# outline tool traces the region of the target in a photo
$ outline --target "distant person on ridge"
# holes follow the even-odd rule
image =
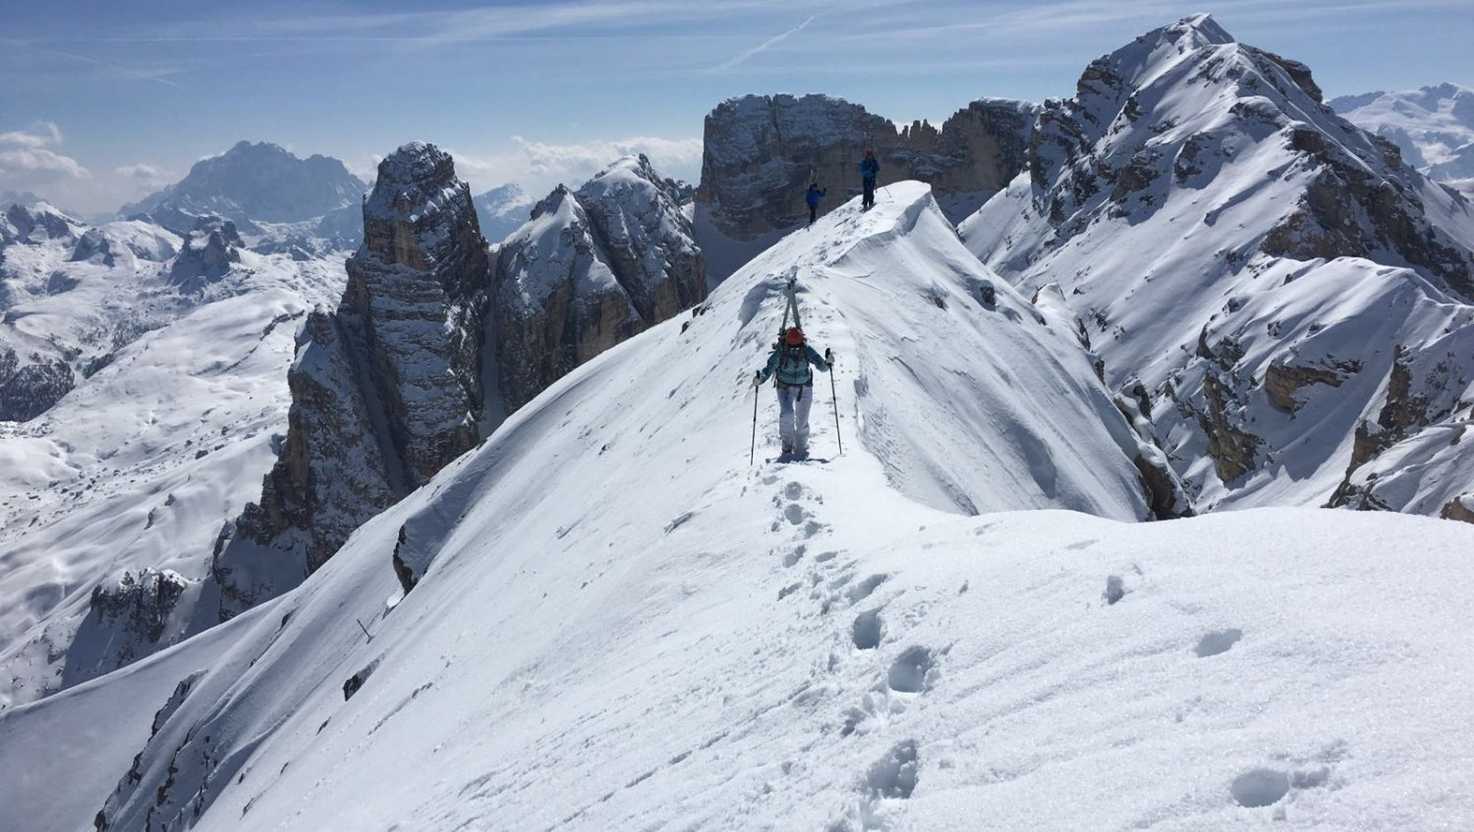
[[[788,327],[779,342],[775,343],[764,368],[755,373],[755,385],[761,385],[770,377],[775,376],[780,408],[779,429],[783,455],[795,458],[806,458],[809,430],[809,414],[813,396],[813,375],[811,366],[827,373],[834,364],[833,352],[826,350],[823,356],[807,344],[803,332],[797,327]]]
[[[878,175],[879,165],[872,148],[867,148],[863,159],[859,165],[863,188],[862,210],[867,210],[875,205],[875,199],[876,179]]]
[[[812,226],[817,217],[817,209],[821,198],[826,195],[827,191],[819,188],[817,182],[812,182],[809,186],[805,195],[807,205],[809,209],[809,226]]]

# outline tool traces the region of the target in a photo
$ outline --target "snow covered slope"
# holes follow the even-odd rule
[[[285,430],[288,395],[282,380],[292,355],[293,335],[307,309],[340,293],[344,279],[341,263],[323,259],[303,262],[228,248],[224,271],[197,271],[186,259],[184,240],[159,227],[140,222],[118,222],[87,229],[77,239],[13,244],[5,248],[0,354],[10,345],[28,361],[53,361],[65,370],[70,383],[30,421],[0,423],[0,709],[76,684],[148,653],[190,631],[194,605],[215,536],[253,494],[273,458],[272,436]],[[13,385],[0,385],[8,408]]]
[[[1380,454],[1429,430],[1448,440],[1469,417],[1474,281],[1474,207],[1402,163],[1396,148],[1350,125],[1322,104],[1307,66],[1237,42],[1205,15],[1148,33],[1087,67],[1074,100],[1045,104],[1027,172],[960,227],[970,249],[1028,292],[1056,283],[1104,360],[1111,385],[1131,393],[1204,508],[1274,504],[1343,504],[1437,513],[1445,501],[1474,487],[1474,473],[1449,453],[1419,475],[1422,486],[1383,491],[1365,484]]]
[[[489,655],[466,663],[464,696],[532,661],[552,661],[578,633],[624,631],[637,641],[655,638],[673,621],[723,597],[769,604],[777,589],[752,589],[782,561],[813,568],[829,573],[825,587],[801,582],[783,594],[809,618],[826,598],[836,613],[878,586],[845,557],[823,554],[831,538],[845,546],[917,535],[919,527],[976,510],[1070,507],[1130,522],[1146,515],[1146,499],[1133,462],[1134,436],[1067,334],[1053,332],[1006,286],[989,309],[973,293],[988,273],[961,245],[924,185],[891,186],[885,207],[862,215],[851,202],[810,232],[797,232],[732,279],[692,315],[661,324],[579,367],[513,416],[487,442],[359,531],[299,589],[239,618],[208,634],[204,656],[193,641],[109,677],[159,694],[134,696],[145,724],[186,676],[205,670],[139,761],[138,801],[128,785],[106,809],[114,828],[129,829],[192,807],[198,776],[209,778],[205,802],[215,802],[268,736],[291,745],[316,735],[325,705],[343,701],[342,683],[395,641],[406,654],[381,657],[370,686],[427,662],[440,665],[442,629],[473,619],[508,628],[496,640],[474,639]],[[782,315],[782,286],[791,273],[800,277],[808,331],[841,355],[842,420],[850,440],[847,456],[813,466],[814,487],[779,482],[773,466],[747,467],[752,370],[759,364]],[[2,730],[24,733],[32,717],[97,699],[82,689],[15,712]],[[96,763],[117,784],[144,740],[134,727],[136,740],[121,758],[99,751]],[[400,587],[391,559],[419,583],[386,619],[383,601]],[[377,632],[368,654],[348,657],[356,616]],[[816,450],[834,449],[833,413],[815,409]],[[266,780],[239,783],[241,802],[213,816],[228,826]],[[772,454],[773,394],[762,390],[763,454]],[[153,796],[170,761],[181,773],[156,804]],[[258,801],[249,812],[266,825],[278,810]],[[508,728],[501,717],[484,723],[483,742]],[[276,732],[283,719],[312,721],[308,730]],[[638,652],[606,659],[634,668],[647,658]],[[191,729],[217,707],[221,724]],[[523,728],[503,735],[516,743],[532,741]],[[715,593],[689,608],[681,598]],[[892,486],[934,507],[901,499]],[[172,678],[144,682],[161,667]],[[830,533],[853,516],[861,525]]]
[[[662,324],[587,362],[509,418],[487,442],[367,525],[301,586],[195,639],[97,681],[0,716],[0,802],[36,830],[111,829],[760,829],[893,830],[1207,828],[1460,828],[1474,821],[1473,729],[1462,716],[1474,662],[1462,587],[1474,578],[1474,528],[1410,517],[1277,509],[1143,525],[1132,467],[1120,448],[1128,432],[1080,353],[1004,286],[991,310],[974,301],[975,280],[984,279],[923,187],[901,183],[868,215],[848,204],[728,279],[694,315]],[[747,464],[751,371],[777,327],[787,275],[800,277],[809,332],[838,351],[847,454],[808,464]],[[1097,512],[958,513],[959,492],[985,511],[1071,505]],[[827,412],[816,408],[816,450],[835,447]],[[764,391],[759,414],[771,455],[772,391]],[[396,559],[418,579],[406,595],[389,564]]]

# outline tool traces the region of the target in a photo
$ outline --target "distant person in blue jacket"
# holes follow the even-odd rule
[[[826,195],[827,191],[820,188],[816,182],[810,184],[805,195],[807,205],[809,209],[809,227],[816,221],[818,206],[822,197]]]
[[[875,205],[875,195],[876,181],[880,167],[873,149],[866,149],[864,158],[859,165],[859,169],[862,180],[863,189],[862,210],[867,210]]]
[[[787,457],[801,459],[807,456],[809,429],[809,414],[813,396],[813,367],[827,373],[832,368],[834,360],[833,353],[827,349],[823,356],[807,344],[803,332],[797,327],[789,327],[774,345],[764,368],[755,372],[754,383],[760,385],[775,375],[780,409],[779,428],[783,454]]]

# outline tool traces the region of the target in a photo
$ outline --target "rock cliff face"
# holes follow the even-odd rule
[[[703,300],[706,288],[704,261],[689,222],[681,211],[676,185],[658,176],[645,156],[621,158],[574,193],[560,186],[534,208],[532,219],[501,244],[497,264],[495,310],[500,391],[509,410],[521,406],[563,374],[618,342]]]
[[[715,227],[727,237],[746,241],[773,231],[792,228],[807,220],[804,192],[810,180],[828,188],[825,207],[837,205],[861,189],[858,166],[866,146],[876,149],[882,184],[915,178],[931,184],[939,203],[954,221],[968,215],[1024,168],[1035,106],[1015,101],[979,100],[954,114],[939,129],[923,120],[901,127],[850,102],[822,95],[792,96],[745,96],[721,102],[705,119],[702,177],[696,196],[698,208],[708,212]]]
[[[348,283],[336,313],[315,312],[307,322],[289,378],[293,398],[284,450],[264,485],[262,500],[248,509],[218,543],[213,572],[222,590],[222,618],[289,588],[328,559],[358,525],[419,485],[478,440],[477,417],[482,407],[482,341],[491,267],[487,245],[480,233],[468,186],[456,177],[451,156],[430,145],[411,142],[380,163],[377,185],[363,207],[364,243],[347,263]]]
[[[1293,502],[1391,508],[1435,514],[1468,482],[1452,452],[1433,453],[1429,430],[1444,436],[1474,373],[1467,342],[1474,310],[1474,212],[1468,202],[1409,167],[1393,143],[1355,128],[1326,106],[1307,66],[1236,41],[1210,17],[1196,16],[1149,33],[1086,67],[1073,99],[1044,104],[1029,147],[1027,172],[960,226],[969,247],[997,270],[1029,287],[1060,281],[1063,297],[1092,328],[1110,384],[1138,388],[1152,430],[1202,508]],[[1391,487],[1375,459],[1436,458],[1437,476]]]

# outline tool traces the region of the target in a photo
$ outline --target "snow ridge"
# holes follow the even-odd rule
[[[731,277],[692,315],[658,325],[571,371],[425,486],[369,522],[302,586],[162,655],[7,717],[0,766],[41,778],[66,770],[77,799],[43,801],[33,783],[0,780],[0,798],[47,832],[97,823],[99,828],[304,829],[404,826],[437,831],[509,823],[528,829],[695,828],[966,829],[983,817],[1006,827],[1086,828],[1151,822],[1224,829],[1279,817],[1288,829],[1391,823],[1417,806],[1419,821],[1460,827],[1474,812],[1463,766],[1416,777],[1405,759],[1461,760],[1471,731],[1456,715],[1469,683],[1447,668],[1473,666],[1459,590],[1472,576],[1466,526],[1423,519],[1276,509],[1145,525],[1065,511],[967,515],[951,492],[994,510],[1083,500],[1118,520],[1141,518],[1145,505],[1126,447],[1135,441],[1077,343],[1006,286],[997,285],[992,309],[975,294],[989,273],[965,252],[925,186],[899,183],[868,213],[851,201]],[[846,455],[807,464],[746,466],[752,371],[779,326],[787,277],[799,277],[810,337],[837,350]],[[106,708],[112,730],[87,742],[55,726],[91,724]],[[907,446],[934,432],[956,457],[919,458]],[[1015,430],[1010,412],[1049,435],[1046,458]],[[422,567],[408,593],[390,568],[395,557]],[[831,423],[815,418],[815,450],[835,447]],[[1395,714],[1398,731],[1366,730],[1367,715]],[[1343,602],[1362,595],[1383,599],[1375,615]],[[940,355],[920,332],[940,332],[955,349]],[[762,425],[775,416],[771,392],[761,391]]]

